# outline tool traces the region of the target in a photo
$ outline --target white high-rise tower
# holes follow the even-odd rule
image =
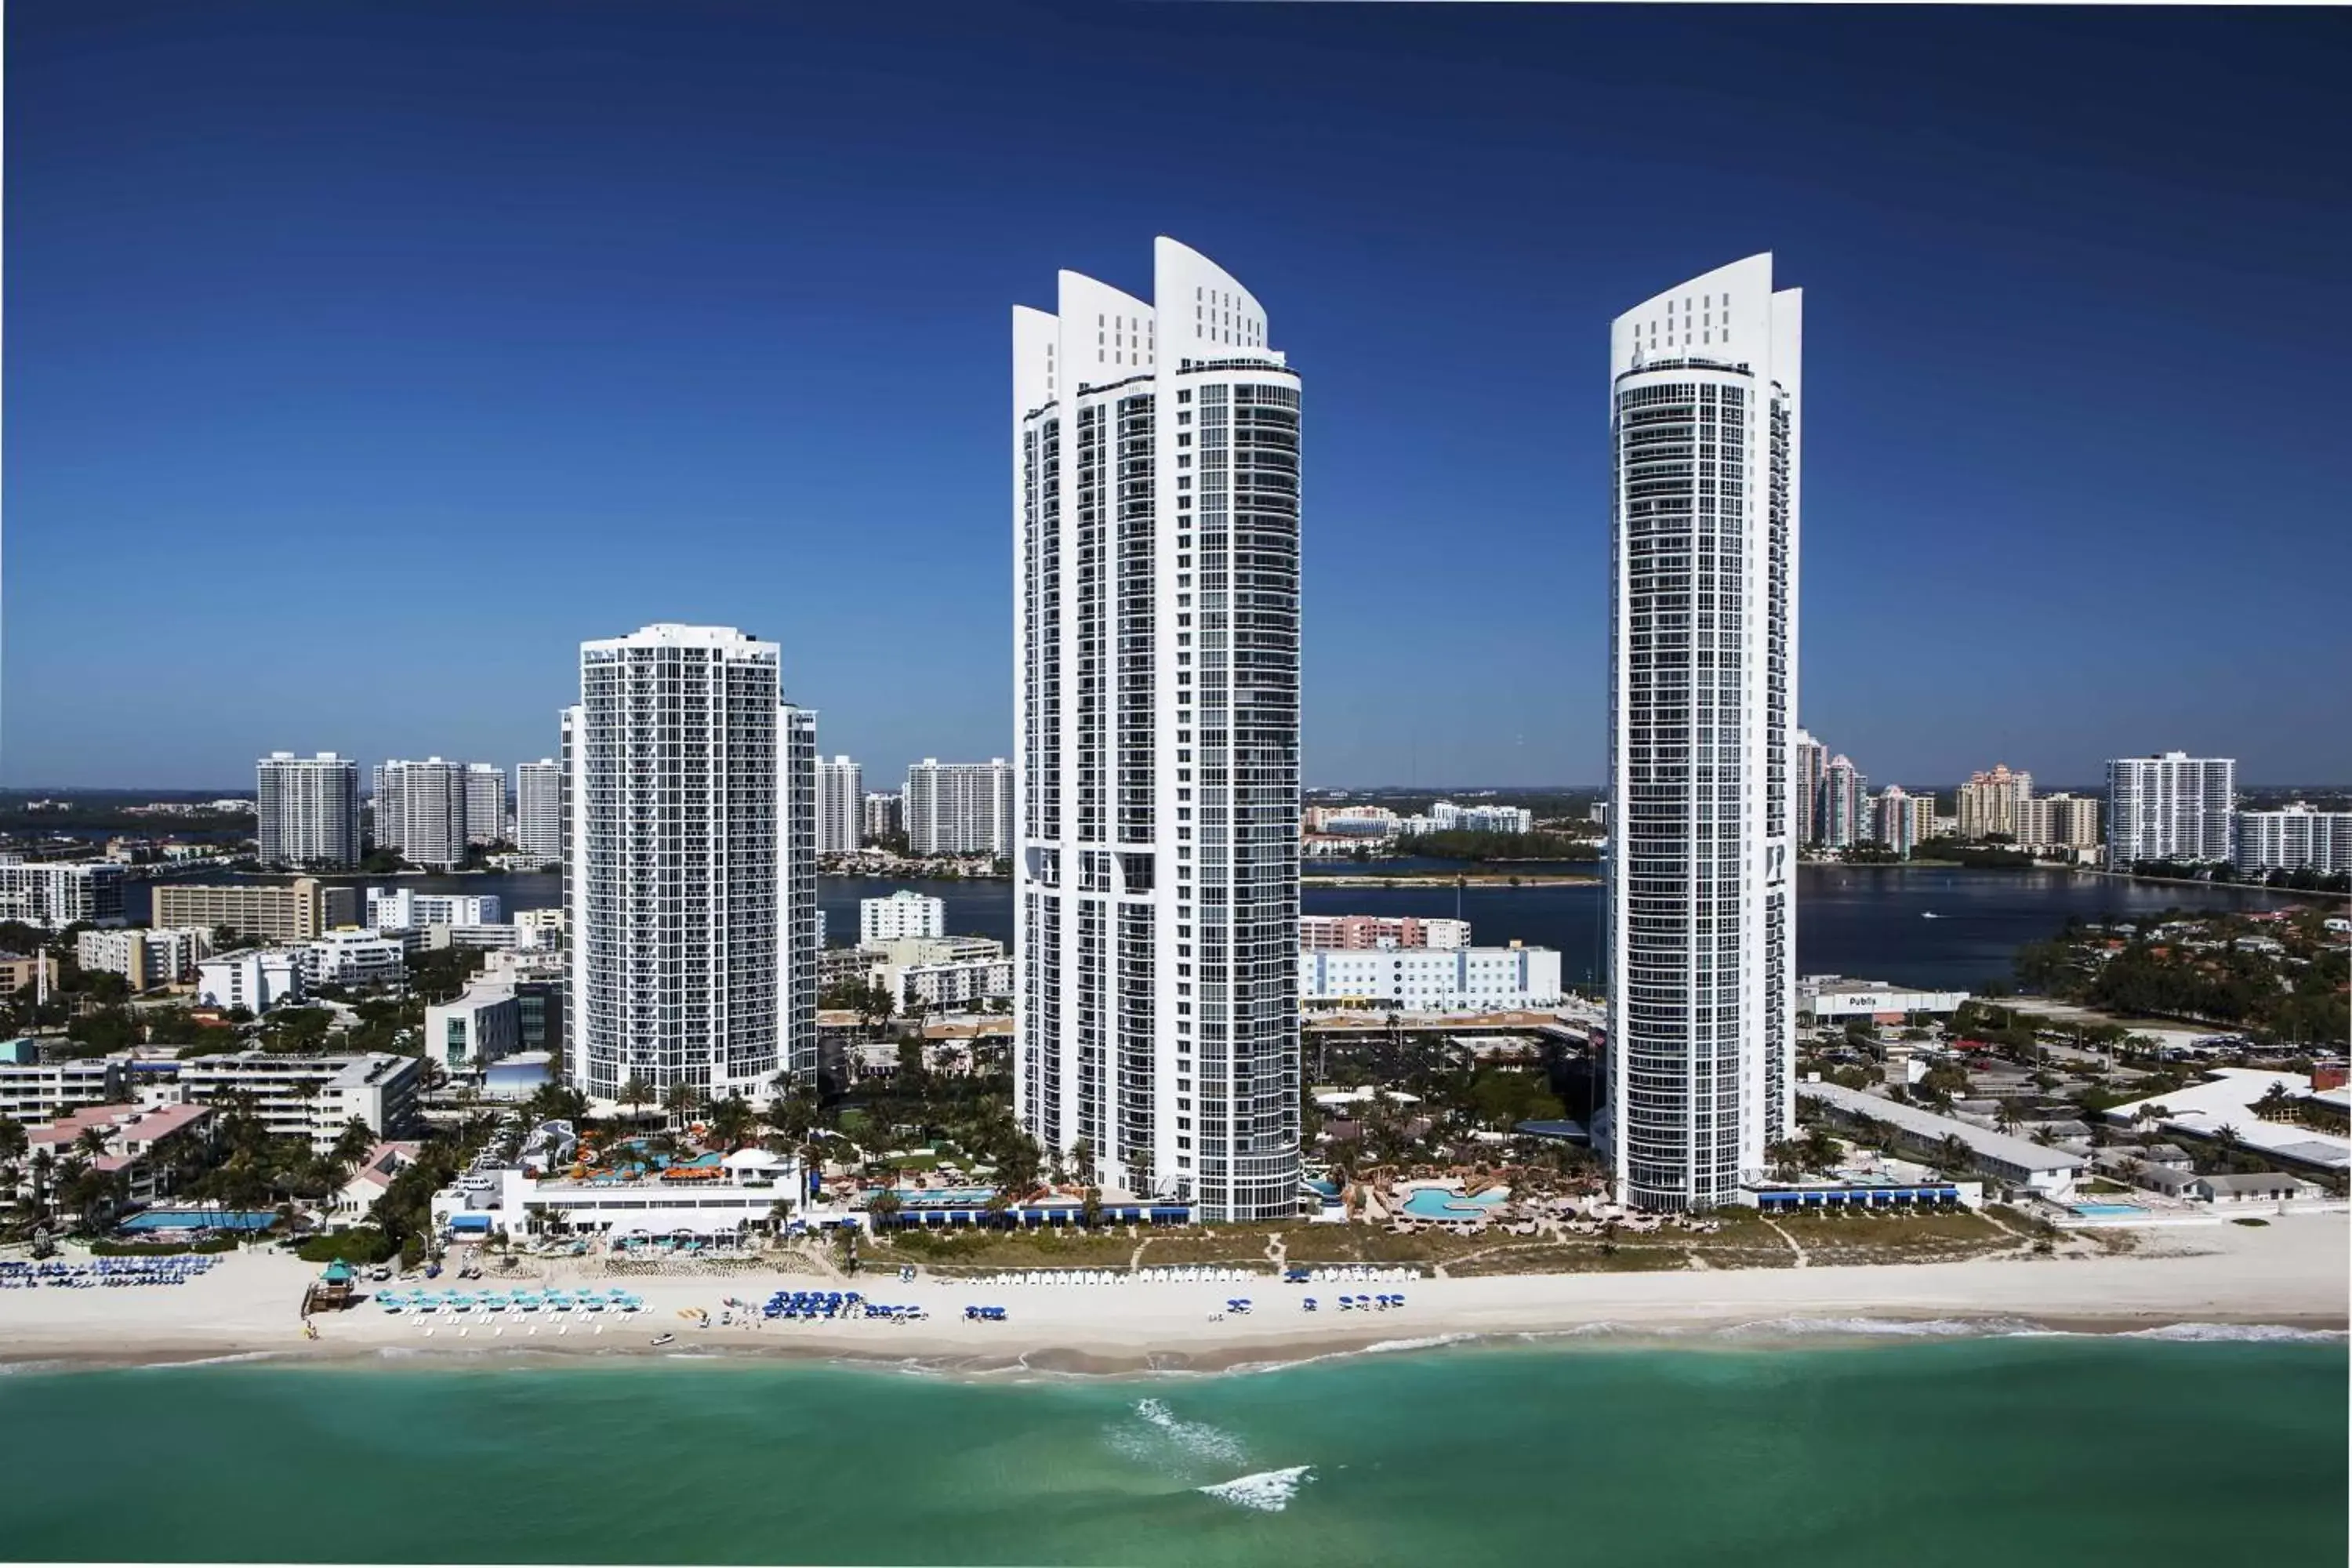
[[[779,1070],[814,1073],[814,714],[781,702],[778,647],[732,628],[656,624],[624,637],[583,643],[581,702],[565,713],[567,905],[572,959],[566,1068],[575,1087],[609,1100],[634,1077],[658,1092],[685,1082],[715,1098],[736,1092],[763,1100]]]
[[[1152,303],[1072,272],[1060,273],[1057,314],[1020,308],[1013,314],[1016,774],[1017,1112],[1048,1150],[1088,1152],[1109,1184],[1188,1199],[1204,1220],[1255,1220],[1296,1214],[1299,1189],[1299,1065],[1297,1005],[1300,379],[1267,344],[1265,312],[1236,279],[1186,247],[1162,237],[1156,246]],[[918,816],[910,774],[909,834]]]
[[[257,763],[257,855],[263,866],[330,868],[357,865],[361,858],[362,826],[356,763],[329,751],[302,758],[289,752],[275,752]]]
[[[516,842],[519,852],[545,865],[562,859],[562,768],[552,758],[519,763],[515,769]]]
[[[1611,942],[1609,1102],[1598,1131],[1626,1200],[1654,1210],[1724,1205],[1793,1125],[1795,865],[1798,805],[1791,741],[1797,700],[1801,323],[1799,290],[1774,291],[1769,254],[1723,267],[1652,299],[1614,321],[1612,344]]]
[[[816,850],[821,854],[851,852],[859,847],[863,794],[861,766],[845,754],[828,759],[819,758],[815,764],[816,794]]]
[[[466,858],[469,797],[465,765],[434,757],[421,761],[388,760],[376,771],[375,843],[379,848],[397,848],[404,858],[418,866],[439,868],[462,867]]]

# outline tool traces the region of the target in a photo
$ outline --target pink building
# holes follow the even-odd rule
[[[1363,915],[1334,916],[1302,915],[1299,920],[1300,943],[1303,950],[1368,950],[1386,948],[1431,949],[1456,949],[1470,946],[1470,923],[1460,920]]]

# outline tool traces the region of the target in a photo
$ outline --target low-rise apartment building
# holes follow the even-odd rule
[[[203,929],[165,927],[83,931],[77,938],[77,957],[82,971],[121,974],[133,993],[193,979],[199,962],[212,952],[211,931]]]
[[[245,949],[201,960],[197,966],[196,999],[201,1005],[226,1009],[241,1007],[257,1016],[284,1003],[300,1001],[305,992],[305,965],[301,949]]]
[[[1556,1006],[1562,999],[1560,954],[1555,950],[1515,943],[1506,947],[1454,948],[1302,949],[1299,957],[1299,997],[1302,1006],[1373,1006],[1417,1012],[1488,1011]]]
[[[0,864],[0,921],[13,921],[57,931],[77,923],[118,927],[124,922],[123,889],[127,868],[109,861],[50,862],[16,860]]]

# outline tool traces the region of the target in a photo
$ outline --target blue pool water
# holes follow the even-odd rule
[[[2139,1205],[2126,1203],[2089,1203],[2070,1205],[2073,1213],[2084,1217],[2103,1217],[2131,1216],[2142,1215],[2147,1211]]]
[[[278,1218],[273,1211],[185,1210],[144,1212],[121,1221],[118,1228],[127,1231],[155,1231],[202,1228],[257,1231],[266,1229]]]
[[[1411,1194],[1403,1206],[1403,1212],[1412,1216],[1426,1219],[1462,1219],[1477,1217],[1493,1206],[1504,1201],[1507,1194],[1498,1192],[1490,1192],[1472,1197],[1449,1193],[1434,1188],[1424,1188]]]

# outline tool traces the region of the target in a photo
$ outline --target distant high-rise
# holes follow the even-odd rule
[[[2126,869],[2136,861],[2223,862],[2232,860],[2235,802],[2234,759],[2200,759],[2177,751],[2146,757],[2114,760],[2108,763],[2108,863],[2111,868]]]
[[[866,840],[886,839],[903,831],[901,808],[902,795],[897,792],[874,792],[865,795],[862,805],[862,836]]]
[[[476,847],[499,843],[507,838],[507,811],[505,773],[494,763],[467,763],[465,773],[466,823],[466,843]]]
[[[2032,776],[2029,772],[2013,772],[2001,763],[1990,772],[1978,771],[1956,791],[1959,835],[1964,839],[1983,839],[1998,836],[2022,842],[2030,837],[2029,804],[2033,798]]]
[[[376,847],[396,849],[405,860],[426,868],[461,867],[466,859],[469,797],[465,766],[435,757],[422,761],[387,760],[377,772],[374,837]]]
[[[1870,840],[1872,832],[1867,777],[1843,752],[1832,758],[1824,768],[1819,812],[1822,847],[1842,850]]]
[[[1799,805],[1792,733],[1797,703],[1801,336],[1800,293],[1773,290],[1770,256],[1759,254],[1665,291],[1616,319],[1612,330],[1611,942],[1609,1101],[1596,1131],[1624,1198],[1645,1209],[1698,1209],[1735,1201],[1743,1174],[1763,1168],[1766,1148],[1793,1128],[1795,847]]]
[[[931,758],[908,767],[902,802],[904,826],[910,852],[919,855],[992,855],[1007,858],[1013,853],[1014,772],[1012,765],[1000,757],[984,763],[942,763]]]
[[[520,763],[515,770],[516,843],[518,852],[544,865],[562,859],[562,765],[551,758]]]
[[[301,758],[289,752],[275,752],[257,763],[258,859],[267,866],[327,868],[356,866],[362,857],[362,826],[357,763],[330,752]]]
[[[831,759],[819,758],[815,765],[816,805],[816,847],[819,854],[844,853],[859,847],[864,783],[861,766],[846,755],[838,755]]]
[[[782,702],[778,647],[730,627],[656,624],[623,637],[583,643],[581,702],[564,715],[568,858],[565,894],[573,966],[567,1014],[567,1069],[575,1086],[608,1100],[634,1078],[657,1093],[682,1083],[718,1098],[734,1092],[764,1099],[779,1071],[814,1074],[815,971],[814,714]]]
[[[2326,875],[2352,870],[2352,812],[2317,810],[2299,800],[2282,808],[2239,813],[2236,835],[2236,866],[2241,871],[2256,872],[2309,870]]]
[[[1933,795],[1914,795],[1897,784],[1888,784],[1873,802],[1873,839],[1898,856],[1907,858],[1920,841],[1931,836],[1935,804]]]
[[[1816,846],[1821,840],[1819,816],[1822,785],[1828,755],[1825,746],[1802,728],[1795,731],[1792,747],[1796,819],[1795,837],[1799,847]]]
[[[1296,1214],[1299,1194],[1298,868],[1300,379],[1268,345],[1265,312],[1238,281],[1193,250],[1159,239],[1150,302],[1069,271],[1060,274],[1057,313],[1013,312],[1014,648],[1021,843],[1016,863],[1016,1107],[1024,1125],[1050,1150],[1088,1149],[1112,1183],[1188,1198],[1206,1220],[1273,1220]],[[909,773],[908,836],[922,848],[919,780]]]

